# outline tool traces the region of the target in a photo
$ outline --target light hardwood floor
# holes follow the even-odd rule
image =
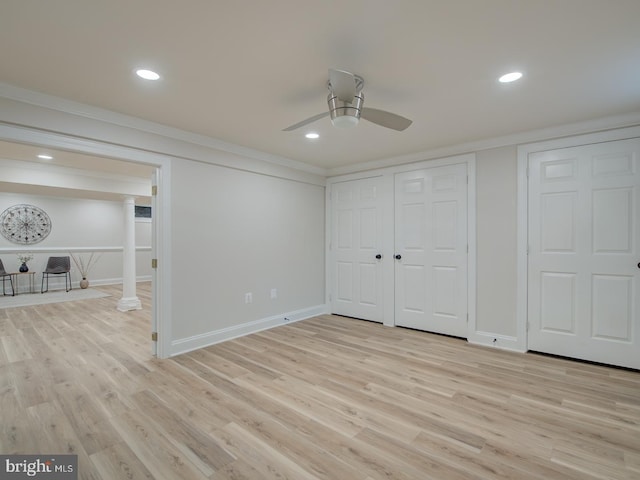
[[[525,355],[472,346],[460,340],[334,316],[323,316],[226,342],[169,360],[152,359],[149,354],[149,285],[139,286],[143,311],[122,313],[114,308],[120,292],[117,287],[104,287],[113,297],[22,308],[0,309],[0,453],[74,453],[79,455],[79,479],[321,479],[344,480],[402,479],[576,479],[640,479],[640,373],[529,354]]]

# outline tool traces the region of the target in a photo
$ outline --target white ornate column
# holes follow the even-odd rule
[[[136,268],[135,223],[135,208],[134,197],[125,197],[123,209],[124,217],[123,261],[123,297],[118,301],[117,308],[120,311],[138,310],[142,308],[141,303],[136,294]]]

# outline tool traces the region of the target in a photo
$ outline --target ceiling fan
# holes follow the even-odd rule
[[[327,85],[329,90],[329,94],[327,99],[329,111],[313,116],[286,128],[282,131],[292,131],[330,115],[333,126],[340,128],[346,128],[355,127],[361,118],[384,127],[399,131],[403,131],[411,125],[412,121],[399,115],[383,110],[363,107],[364,97],[362,91],[364,84],[364,78],[346,71],[334,69],[329,69],[329,79]]]

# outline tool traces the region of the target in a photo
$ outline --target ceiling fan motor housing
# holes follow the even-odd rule
[[[327,98],[331,121],[335,127],[344,128],[354,127],[358,124],[362,111],[364,96],[362,92],[356,93],[351,103],[339,100],[336,94],[335,95],[332,91]]]

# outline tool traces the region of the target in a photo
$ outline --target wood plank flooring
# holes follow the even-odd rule
[[[0,453],[76,453],[79,457],[79,479],[293,479],[371,480],[378,479],[510,479],[527,480],[640,479],[640,373],[536,355],[510,353],[470,345],[460,340],[335,316],[323,316],[251,335],[165,361],[150,357],[150,285],[139,285],[143,311],[120,313],[114,308],[121,292],[118,287],[103,287],[112,297],[30,307],[0,310]]]

